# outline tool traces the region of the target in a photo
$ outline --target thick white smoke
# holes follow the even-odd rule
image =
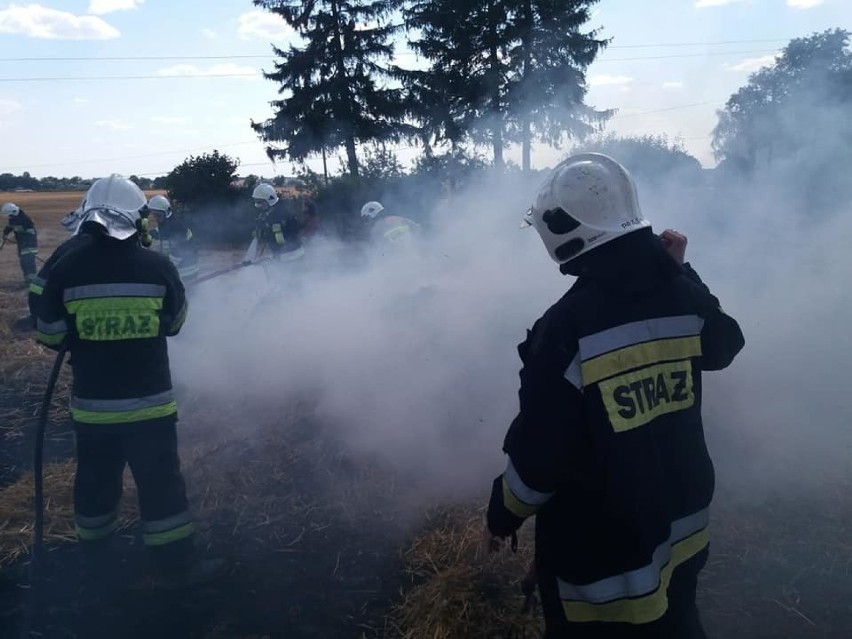
[[[204,284],[193,293],[191,320],[171,348],[175,381],[223,408],[237,406],[245,418],[237,424],[229,416],[221,426],[233,436],[251,438],[256,415],[287,414],[286,406],[297,398],[312,397],[317,415],[354,450],[378,454],[401,469],[431,482],[444,497],[481,493],[502,466],[501,441],[516,410],[519,361],[516,350],[527,329],[572,284],[549,259],[534,229],[519,230],[519,222],[541,179],[512,176],[473,184],[468,191],[443,203],[430,222],[431,231],[418,246],[400,254],[375,253],[359,262],[352,246],[326,242],[310,247],[309,267],[299,277],[286,274],[287,266],[252,267]],[[814,486],[848,466],[852,410],[845,395],[852,368],[849,332],[852,310],[843,277],[852,271],[847,244],[852,235],[852,216],[838,211],[834,217],[811,221],[807,211],[790,210],[765,187],[736,198],[723,189],[651,193],[640,185],[640,196],[657,233],[670,226],[689,235],[688,257],[729,313],[741,322],[747,346],[730,370],[706,375],[704,412],[708,437],[724,483],[749,487],[769,485]]]

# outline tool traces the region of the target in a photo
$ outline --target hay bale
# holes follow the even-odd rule
[[[0,566],[12,564],[28,553],[32,542],[34,523],[33,505],[34,501],[33,475],[28,474],[16,482],[0,490]],[[76,542],[73,515],[73,486],[76,464],[73,460],[60,463],[48,464],[44,468],[44,490],[45,500],[44,523],[44,536],[46,545]],[[126,474],[125,483],[126,493],[123,500],[119,518],[119,530],[127,528],[138,518],[136,507],[136,491],[131,479]]]
[[[386,636],[404,639],[420,639],[489,638],[522,639],[540,637],[543,631],[543,623],[538,612],[524,611],[525,598],[520,587],[533,556],[533,545],[528,530],[523,534],[518,553],[514,555],[508,548],[492,555],[483,548],[483,512],[467,506],[437,510],[427,521],[427,532],[418,537],[404,553],[405,570],[411,581],[411,587],[405,592],[403,601],[395,606],[386,620]]]

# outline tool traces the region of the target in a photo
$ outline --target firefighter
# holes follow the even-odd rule
[[[20,265],[25,280],[28,285],[36,275],[36,258],[38,251],[37,233],[33,222],[20,207],[13,203],[4,203],[0,209],[0,213],[9,219],[3,233],[3,243],[5,243],[9,234],[14,233]]]
[[[116,526],[124,465],[129,465],[138,489],[143,538],[159,578],[167,585],[183,586],[214,578],[225,566],[221,560],[201,560],[196,553],[193,521],[190,514],[177,449],[177,408],[172,389],[166,339],[179,333],[188,312],[183,286],[174,265],[161,254],[143,249],[147,233],[141,212],[146,205],[145,195],[133,182],[116,174],[96,181],[88,191],[80,231],[92,235],[88,242],[65,255],[49,273],[38,310],[38,341],[56,350],[66,340],[73,364],[73,386],[70,410],[76,436],[77,454],[74,500],[76,530],[84,552],[96,574],[109,567],[109,540]]]
[[[287,210],[285,203],[280,200],[274,186],[264,183],[256,186],[252,194],[254,205],[258,212],[255,228],[252,235],[261,254],[268,248],[274,259],[284,262],[300,261],[304,256],[302,243],[302,225],[298,218]]]
[[[182,281],[185,285],[191,284],[197,276],[199,271],[197,245],[190,228],[179,218],[173,214],[171,205],[168,199],[162,195],[155,195],[148,201],[148,220],[153,248],[169,258],[176,266]]]
[[[56,248],[29,284],[28,303],[33,329],[37,321],[38,306],[46,279],[56,263],[65,255],[78,246],[88,243],[91,238],[90,232],[78,232],[85,204],[85,197],[78,208],[63,217],[60,222],[65,229],[72,233],[71,237]]]
[[[696,579],[708,556],[708,510],[714,490],[714,469],[705,444],[701,415],[702,372],[726,368],[744,346],[743,334],[685,259],[686,237],[670,230],[657,237],[641,212],[633,179],[621,165],[603,154],[581,154],[562,161],[545,181],[525,221],[535,227],[562,273],[578,277],[572,288],[537,321],[521,345],[520,408],[506,435],[503,450],[509,456],[505,472],[494,481],[487,517],[487,542],[493,551],[530,516],[536,515],[535,567],[548,638],[656,638],[679,639],[704,637],[696,605]]]
[[[372,240],[380,244],[404,245],[410,242],[413,237],[420,233],[421,226],[409,219],[401,216],[387,214],[385,207],[379,202],[371,201],[363,205],[360,216],[369,224]]]

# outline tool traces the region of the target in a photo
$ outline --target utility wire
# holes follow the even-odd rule
[[[238,59],[267,59],[274,56],[268,54],[233,54],[211,55],[181,55],[141,56],[67,57],[63,56],[41,57],[0,57],[0,62],[48,62],[71,61],[153,61],[176,60],[215,60]],[[651,48],[673,48],[699,46],[718,46],[736,44],[747,44],[789,42],[792,38],[778,38],[776,39],[759,39],[697,42],[657,43],[645,43],[607,46],[606,50]],[[418,55],[414,52],[404,50],[396,55]],[[711,53],[724,54],[728,52],[713,52]],[[651,58],[638,58],[642,59],[653,59]]]
[[[98,81],[129,80],[164,79],[185,78],[222,78],[245,77],[259,77],[261,72],[248,72],[246,73],[200,73],[125,75],[99,76],[69,76],[35,77],[0,78],[0,82],[6,83],[19,82],[65,81]],[[756,50],[684,54],[667,55],[659,56],[644,56],[620,58],[603,58],[595,61],[599,63],[624,62],[681,58],[689,58],[710,57],[720,55],[742,55],[758,53],[772,53],[776,50]]]

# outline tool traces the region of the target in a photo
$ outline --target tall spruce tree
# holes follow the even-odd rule
[[[254,4],[280,16],[300,35],[304,44],[292,45],[285,49],[272,46],[277,57],[274,72],[263,74],[267,78],[280,84],[281,99],[271,103],[276,112],[270,120],[251,124],[263,141],[283,144],[267,148],[270,158],[286,157],[297,161],[341,146],[345,147],[349,172],[356,177],[359,172],[357,143],[395,141],[409,130],[403,122],[404,106],[400,88],[392,86],[393,71],[389,64],[393,54],[392,36],[401,27],[387,22],[393,7],[393,0],[254,0]]]
[[[430,62],[428,70],[411,72],[407,76],[407,85],[413,97],[411,115],[421,124],[425,135],[439,142],[448,141],[454,146],[471,136],[477,143],[491,142],[495,165],[502,166],[506,109],[505,97],[507,86],[505,79],[510,70],[508,53],[511,42],[507,39],[506,0],[469,0],[465,3],[454,0],[401,0],[396,4],[405,10],[407,28],[417,36],[408,41],[411,47]]]
[[[522,141],[524,169],[529,169],[531,144],[534,138],[556,146],[567,137],[584,137],[609,116],[611,112],[598,112],[583,104],[586,93],[585,71],[607,42],[597,38],[597,31],[582,33],[581,28],[590,19],[590,8],[599,0],[472,0],[462,3],[455,0],[397,0],[396,4],[406,10],[408,30],[414,35],[408,44],[431,63],[427,71],[408,72],[407,83],[412,99],[410,113],[432,139],[456,144],[468,137],[478,143],[491,142],[495,166],[502,166],[504,145],[508,139]]]
[[[522,146],[522,163],[524,171],[530,169],[531,144],[534,138],[554,146],[558,145],[566,138],[582,138],[591,133],[611,115],[612,111],[597,111],[583,103],[587,90],[585,71],[609,42],[598,38],[599,30],[584,33],[581,29],[590,19],[590,8],[600,0],[509,0],[510,30],[514,45],[510,51],[512,74],[509,80],[508,105],[510,117]]]

